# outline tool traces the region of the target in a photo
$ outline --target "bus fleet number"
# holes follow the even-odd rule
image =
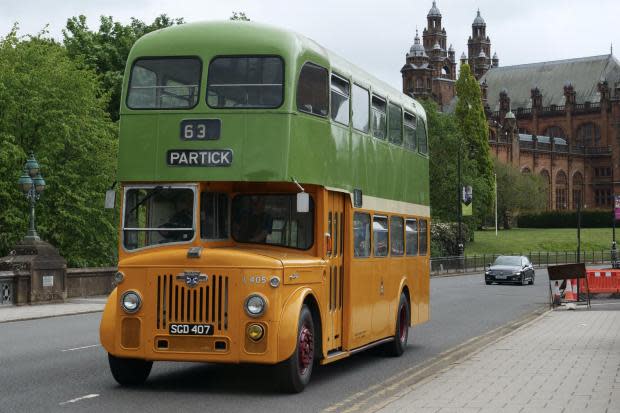
[[[183,120],[181,123],[181,140],[217,140],[220,136],[220,119],[205,119],[203,120]]]

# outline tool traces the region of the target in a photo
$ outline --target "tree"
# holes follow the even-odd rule
[[[149,25],[133,17],[127,26],[115,21],[111,16],[101,16],[99,29],[97,32],[91,31],[87,25],[86,17],[82,15],[68,19],[66,27],[63,31],[64,44],[70,57],[76,60],[82,65],[95,71],[99,76],[102,86],[102,92],[109,95],[108,113],[113,121],[118,120],[123,76],[129,53],[134,43],[142,36],[153,31],[185,22],[182,18],[170,18],[163,13]]]
[[[509,229],[511,225],[510,218],[522,212],[528,212],[544,210],[546,206],[548,190],[546,181],[540,176],[529,174],[523,174],[516,168],[508,164],[503,163],[499,160],[495,160],[495,168],[497,179],[497,187],[498,217],[501,221],[504,228]]]
[[[491,215],[493,204],[493,190],[494,186],[493,167],[488,140],[489,132],[481,97],[480,87],[467,64],[462,64],[456,84],[456,91],[458,99],[455,112],[462,145],[462,159],[472,162],[464,162],[463,175],[467,179],[462,181],[464,185],[472,185],[474,192],[474,215],[473,220],[477,226],[481,225],[485,217]]]
[[[440,112],[436,103],[432,100],[425,99],[420,101],[426,111],[429,140],[429,165],[431,214],[434,219],[438,219],[448,222],[457,220],[457,160],[457,156],[459,144],[459,132],[454,115]]]
[[[0,256],[5,254],[26,233],[28,212],[27,202],[16,185],[28,151],[34,151],[47,184],[46,190],[37,204],[37,228],[42,238],[57,247],[71,266],[109,265],[114,263],[116,252],[116,234],[114,214],[103,209],[105,191],[114,181],[117,149],[116,128],[106,112],[106,94],[101,92],[96,72],[75,63],[62,45],[41,35],[18,38],[15,27],[5,38],[0,38],[0,203],[2,210],[0,217]]]
[[[245,12],[238,12],[234,11],[233,10],[232,15],[229,19],[229,20],[246,21],[250,21],[250,19],[246,16]]]

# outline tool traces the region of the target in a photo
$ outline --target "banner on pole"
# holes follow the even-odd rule
[[[473,216],[473,188],[470,186],[464,186],[462,189],[462,200],[461,204],[462,212],[462,216]]]
[[[620,195],[615,195],[614,198],[614,214],[615,220],[620,220]]]

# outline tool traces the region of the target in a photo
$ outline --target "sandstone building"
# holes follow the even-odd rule
[[[491,58],[491,41],[486,32],[486,24],[479,10],[472,24],[472,33],[467,42],[469,56],[461,55],[461,63],[468,63],[480,83],[490,131],[489,140],[492,152],[497,158],[518,168],[524,173],[539,174],[549,183],[548,209],[575,209],[579,203],[586,208],[612,208],[614,194],[620,194],[620,63],[612,54],[556,61],[500,67],[496,52]],[[406,64],[401,70],[403,81],[403,92],[418,98],[432,98],[446,111],[454,109],[456,68],[452,46],[445,52],[446,31],[441,25],[441,14],[434,2],[427,16],[428,25],[423,32],[424,41],[421,45],[417,33],[414,43],[406,57]]]

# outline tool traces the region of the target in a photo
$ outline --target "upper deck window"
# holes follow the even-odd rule
[[[200,87],[201,63],[198,58],[145,58],[136,60],[132,68],[127,97],[127,106],[132,109],[185,109],[192,108],[197,104]]]
[[[413,150],[415,150],[417,146],[416,137],[416,127],[417,129],[416,119],[415,115],[405,112],[404,119],[404,143],[406,148]]]
[[[401,145],[403,141],[402,130],[402,109],[398,106],[390,102],[388,107],[389,113],[389,141],[394,144]]]
[[[386,106],[386,101],[378,96],[372,95],[372,121],[373,137],[384,140],[386,139],[386,129],[387,123]]]
[[[283,93],[284,65],[281,58],[272,56],[264,57],[233,56],[235,57],[218,57],[212,60],[209,67],[207,90],[207,104],[213,108],[276,108],[282,105],[284,97]]]
[[[331,80],[331,109],[332,111],[331,116],[333,120],[344,125],[349,125],[349,105],[350,97],[349,82],[346,80],[338,76],[332,75]]]
[[[328,71],[324,68],[309,62],[304,64],[301,70],[297,90],[297,108],[299,111],[321,116],[327,116],[329,104],[328,83]]]

